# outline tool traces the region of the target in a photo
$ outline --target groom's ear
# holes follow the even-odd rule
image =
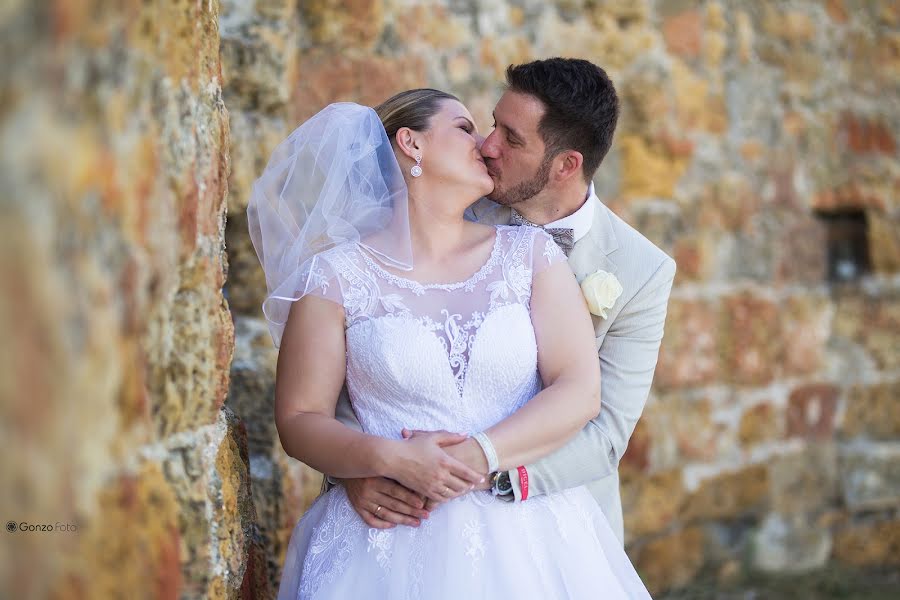
[[[421,155],[420,138],[420,134],[407,127],[403,127],[398,130],[395,137],[395,141],[398,149],[406,156],[413,160],[417,154]]]
[[[554,159],[553,172],[557,181],[562,182],[567,180],[574,176],[582,174],[583,156],[580,152],[573,150],[567,150],[558,154]]]

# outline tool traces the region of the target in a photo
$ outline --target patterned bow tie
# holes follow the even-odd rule
[[[515,210],[512,209],[511,224],[519,226],[524,225],[528,225],[542,229],[551,236],[567,257],[574,246],[574,229],[566,228],[543,227],[528,220]]]

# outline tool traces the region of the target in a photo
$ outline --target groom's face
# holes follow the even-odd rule
[[[541,101],[531,95],[508,91],[503,94],[494,111],[494,129],[483,142],[481,149],[489,174],[494,182],[494,191],[487,197],[502,205],[511,206],[535,196],[544,189],[549,179],[551,161],[545,160],[545,146],[538,127],[545,110]]]

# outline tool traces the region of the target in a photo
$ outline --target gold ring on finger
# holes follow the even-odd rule
[[[382,506],[378,505],[375,511],[375,513],[377,516],[379,512],[382,508]]]
[[[442,495],[448,496],[452,494],[451,489],[447,486],[445,486],[444,489],[444,494]]]

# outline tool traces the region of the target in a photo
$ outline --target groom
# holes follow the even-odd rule
[[[591,277],[587,286],[601,370],[601,412],[567,445],[537,462],[506,472],[488,474],[487,483],[501,499],[519,503],[541,495],[587,484],[620,541],[625,539],[617,467],[645,404],[655,369],[675,267],[675,261],[610,211],[595,195],[592,178],[610,148],[620,108],[613,84],[602,69],[584,60],[554,58],[511,67],[507,71],[507,88],[494,110],[494,129],[480,148],[495,186],[491,195],[467,209],[467,218],[487,224],[527,224],[543,226],[569,255],[569,263],[580,283]],[[384,528],[397,524],[416,525],[425,513],[421,498],[394,482],[383,478],[343,480],[353,507],[371,527]],[[347,425],[360,427],[344,394],[337,405],[337,417]],[[484,469],[484,456],[472,456],[468,462],[473,468]]]

